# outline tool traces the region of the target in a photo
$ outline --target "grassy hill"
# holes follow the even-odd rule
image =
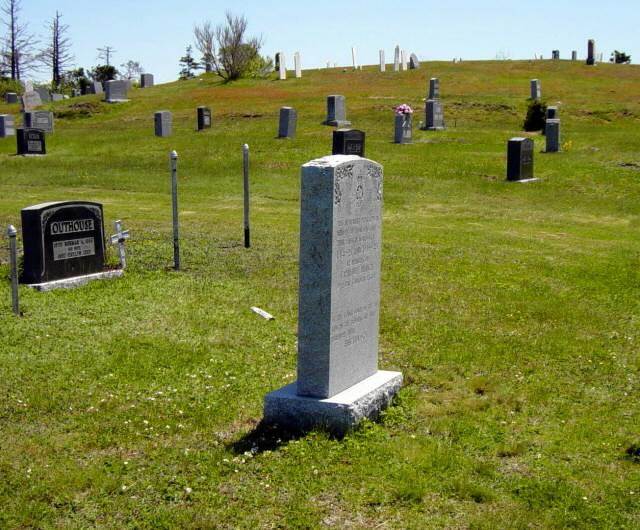
[[[108,223],[119,218],[132,232],[126,277],[70,291],[43,294],[21,288],[24,318],[12,316],[8,281],[0,289],[0,527],[389,528],[549,528],[582,527],[637,528],[640,524],[640,457],[631,455],[640,443],[640,133],[640,67],[527,60],[527,62],[424,63],[419,71],[380,74],[374,69],[305,71],[303,80],[247,80],[223,86],[212,76],[132,91],[130,103],[108,106],[92,95],[52,105],[59,118],[43,159],[15,157],[15,138],[0,140],[0,226],[19,224],[21,208],[40,202],[78,198],[103,202]],[[303,163],[330,153],[332,128],[321,126],[328,94],[345,94],[349,119],[367,134],[367,156],[385,166],[385,196],[380,365],[404,372],[407,386],[383,419],[337,442],[319,431],[293,441],[256,433],[265,393],[295,379],[300,168]],[[544,100],[560,106],[564,153],[543,154],[544,139],[535,134],[537,184],[505,184],[506,141],[521,133],[531,77],[541,79]],[[184,272],[172,272],[169,150],[179,151],[180,207]],[[416,130],[429,77],[440,77],[448,131],[437,133]],[[242,143],[251,147],[253,249],[242,248]],[[393,145],[393,107],[404,102],[417,109],[413,145]],[[299,110],[298,135],[295,140],[276,140],[278,109],[286,104]],[[153,136],[153,111],[172,110],[175,135],[161,139]],[[195,133],[197,105],[212,106],[214,128]],[[267,323],[248,310],[256,305],[277,316]],[[2,245],[0,275],[7,276],[7,250]],[[0,105],[0,113],[18,113],[16,106]]]

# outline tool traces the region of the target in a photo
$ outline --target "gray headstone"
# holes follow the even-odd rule
[[[372,161],[354,156],[336,155],[312,161],[302,166],[299,296],[298,353],[298,381],[268,395],[265,401],[265,422],[303,428],[320,426],[339,432],[347,431],[365,417],[375,417],[382,407],[386,406],[401,385],[402,377],[398,372],[378,372],[378,348],[383,177],[382,166]]]
[[[400,70],[400,48],[398,44],[395,48],[394,53],[394,71],[396,71],[396,72]]]
[[[105,83],[105,101],[109,103],[113,103],[124,102],[129,101],[128,96],[129,82],[126,80],[110,80]]]
[[[169,111],[159,111],[154,113],[155,135],[159,137],[167,137],[171,136],[172,132],[172,113]]]
[[[541,85],[539,80],[537,79],[532,79],[530,82],[530,98],[536,100],[541,98]]]
[[[0,137],[3,138],[10,136],[15,136],[15,121],[13,115],[6,114],[2,114],[0,117]]]
[[[202,130],[211,128],[212,124],[212,113],[210,108],[205,106],[201,106],[197,108],[197,130],[201,131]]]
[[[29,92],[25,92],[21,98],[22,104],[22,110],[27,111],[31,111],[37,107],[42,105],[42,101],[38,92],[32,91]]]
[[[545,151],[549,153],[550,152],[556,152],[560,151],[560,119],[547,119],[546,122],[545,127],[546,147]]]
[[[88,89],[88,93],[91,94],[103,94],[103,91],[104,92],[102,83],[98,81],[94,81],[89,84]]]
[[[5,102],[8,104],[14,104],[19,102],[18,94],[13,92],[7,92],[5,95]]]
[[[51,100],[54,102],[63,101],[64,99],[64,95],[59,93],[52,93],[51,96]]]
[[[440,82],[438,78],[431,78],[429,82],[429,91],[427,100],[428,99],[439,99],[440,97]]]
[[[416,54],[412,53],[410,56],[409,67],[411,69],[419,69],[420,67],[420,63]]]
[[[586,64],[589,65],[595,65],[596,61],[596,53],[595,40],[589,38],[588,43],[588,54]]]
[[[83,94],[82,93],[81,89],[75,88],[72,91],[72,97],[79,97]]]
[[[572,51],[572,56],[571,54],[572,59],[570,60],[575,61],[577,61],[578,58],[577,51],[573,50],[575,51]]]
[[[278,138],[294,138],[296,133],[297,121],[297,114],[296,110],[290,107],[282,107],[280,110],[279,121],[279,125]]]
[[[412,114],[403,114],[395,113],[395,121],[394,142],[400,144],[405,144],[412,143]]]
[[[140,87],[143,88],[149,88],[154,86],[154,78],[153,74],[147,73],[142,73],[140,79]]]
[[[48,133],[54,133],[54,120],[53,113],[48,111],[29,111],[24,113],[24,126],[28,129],[39,129]]]
[[[327,125],[342,127],[351,125],[351,122],[347,121],[346,116],[346,106],[345,97],[342,95],[331,95],[327,97],[327,117],[325,123]]]
[[[42,87],[37,87],[39,88],[35,88],[35,92],[37,92],[40,96],[40,98],[43,103],[50,102],[51,100],[51,95],[49,89]]]
[[[20,81],[23,86],[24,90],[24,92],[32,92],[34,91],[33,82],[29,80],[25,81]]]
[[[443,108],[441,101],[437,99],[430,99],[426,101],[425,110],[425,129],[433,131],[441,130],[445,129],[444,115]]]
[[[533,179],[533,156],[534,142],[529,138],[516,137],[509,140],[508,144],[507,163],[507,180],[512,181],[530,180]]]

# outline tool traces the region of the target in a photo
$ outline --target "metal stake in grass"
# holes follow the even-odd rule
[[[177,185],[177,165],[178,155],[175,150],[170,153],[171,173],[172,195],[173,223],[173,238],[174,260],[174,270],[180,270],[180,260],[179,237],[178,210]]]
[[[249,205],[249,146],[245,143],[243,146],[243,168],[244,190],[244,244],[245,248],[250,248],[250,223],[249,214],[250,214]]]
[[[17,261],[17,248],[16,241],[17,231],[13,225],[9,225],[7,232],[9,239],[10,267],[10,273],[12,289],[12,307],[13,311],[16,315],[20,315],[19,304],[18,278]]]
[[[126,263],[125,242],[130,236],[129,230],[122,230],[122,224],[121,220],[116,220],[114,223],[116,234],[111,236],[111,244],[118,244],[119,250],[119,255],[121,267],[123,271],[126,267]]]

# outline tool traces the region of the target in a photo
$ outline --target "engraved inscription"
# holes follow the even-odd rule
[[[77,239],[58,241],[53,242],[53,255],[54,261],[58,261],[68,259],[95,255],[95,242],[93,237],[89,237]]]

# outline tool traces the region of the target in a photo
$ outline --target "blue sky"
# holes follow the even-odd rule
[[[58,10],[63,14],[63,21],[70,26],[69,32],[77,65],[88,67],[97,64],[97,48],[108,44],[117,50],[112,63],[118,65],[130,59],[139,61],[147,72],[154,73],[158,83],[177,78],[179,58],[192,40],[193,25],[208,19],[215,23],[222,21],[226,9],[248,17],[250,34],[262,35],[264,42],[263,53],[272,56],[281,49],[290,59],[295,51],[301,51],[303,68],[322,67],[329,61],[343,65],[351,63],[351,46],[356,46],[360,64],[376,64],[379,48],[385,48],[389,63],[396,44],[424,60],[479,59],[494,59],[498,53],[514,59],[527,59],[541,53],[549,59],[552,49],[559,49],[564,59],[575,49],[585,58],[587,38],[595,38],[598,52],[603,51],[606,59],[614,48],[631,54],[635,61],[640,61],[640,40],[637,36],[640,25],[640,2],[636,0],[620,0],[611,4],[592,0],[475,1],[410,0],[381,2],[360,0],[324,0],[320,2],[246,0],[242,3],[216,0],[187,0],[180,2],[165,0],[110,0],[91,2],[76,0],[22,0],[23,16],[31,31],[44,37],[47,20]]]

